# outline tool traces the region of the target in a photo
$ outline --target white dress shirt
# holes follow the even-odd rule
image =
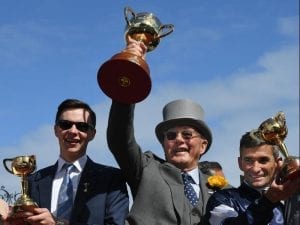
[[[62,168],[65,163],[69,163],[59,157],[57,170],[54,177],[52,184],[51,208],[51,211],[55,216],[56,214],[58,197],[60,188],[63,181],[63,177],[64,177],[66,170],[65,172]],[[76,169],[72,170],[70,174],[73,186],[73,197],[75,198],[79,182],[81,175],[81,173],[87,161],[87,155],[84,155],[73,163]]]

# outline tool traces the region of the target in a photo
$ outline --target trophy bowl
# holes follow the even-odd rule
[[[31,211],[32,209],[33,208],[39,206],[29,197],[28,192],[28,175],[34,172],[36,168],[36,158],[33,154],[29,156],[18,156],[14,158],[10,158],[6,159],[3,160],[3,164],[6,170],[10,173],[17,176],[21,177],[21,186],[22,188],[21,195],[16,201],[13,206],[13,210],[14,212],[25,211]],[[10,166],[7,165],[10,163]]]
[[[275,116],[268,119],[261,123],[258,129],[252,131],[252,136],[259,138],[263,140],[267,143],[272,145],[276,145],[279,147],[280,151],[284,157],[283,164],[279,173],[278,174],[277,179],[279,183],[283,183],[290,179],[295,179],[300,177],[299,157],[295,156],[290,156],[284,141],[288,133],[288,130],[286,124],[285,114],[280,110]]]
[[[102,91],[109,97],[118,102],[129,104],[139,102],[146,98],[150,92],[152,84],[151,85],[150,70],[146,61],[141,57],[128,52],[123,51],[114,55],[111,59],[102,64],[98,71],[97,76],[98,83]],[[160,42],[160,39],[168,35],[173,32],[174,28],[173,24],[162,24],[158,18],[151,13],[146,12],[136,13],[129,7],[125,7],[124,14],[126,22],[125,32],[125,39],[128,44],[129,37],[130,37],[137,41],[143,42],[147,48],[147,52],[153,51],[157,47]]]

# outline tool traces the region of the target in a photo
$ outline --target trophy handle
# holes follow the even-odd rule
[[[174,31],[174,25],[172,24],[164,24],[166,25],[162,25],[159,30],[159,36],[156,38],[159,39],[168,35]]]
[[[131,26],[129,14],[130,14],[131,17],[134,18],[136,17],[136,13],[129,7],[125,7],[124,10],[124,15],[126,22],[128,25],[129,26]]]
[[[9,159],[5,159],[3,160],[3,164],[5,168],[9,173],[14,174],[12,170],[8,168],[7,164],[6,163],[6,162],[11,161],[13,161],[15,159],[13,158]]]

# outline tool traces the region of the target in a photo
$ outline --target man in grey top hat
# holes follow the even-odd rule
[[[204,121],[204,112],[200,105],[190,100],[181,99],[170,102],[163,108],[163,121],[156,126],[155,132],[157,137],[163,148],[166,159],[161,159],[150,151],[143,152],[141,146],[136,142],[134,134],[134,104],[124,104],[113,101],[110,110],[107,132],[107,139],[109,147],[123,172],[132,192],[133,200],[133,205],[127,218],[125,224],[144,225],[166,225],[178,224],[182,225],[197,224],[201,224],[201,218],[204,213],[210,190],[206,187],[207,176],[202,173],[198,167],[198,162],[202,155],[206,153],[212,142],[212,135],[210,130]],[[185,189],[182,173],[188,173],[190,177]],[[143,51],[138,49],[136,53],[143,57]],[[193,197],[191,204],[185,194],[186,190],[188,197]],[[133,42],[133,48],[138,48],[139,43]]]

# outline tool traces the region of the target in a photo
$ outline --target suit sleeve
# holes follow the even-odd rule
[[[134,110],[135,106],[134,104],[130,105],[119,103],[113,101],[110,109],[108,125],[107,132],[107,140],[110,151],[112,152],[115,158],[123,172],[134,196],[136,191],[142,171],[143,167],[143,155],[142,151],[137,143],[135,139],[134,132]]]
[[[107,194],[106,205],[104,224],[107,225],[124,225],[125,218],[127,217],[129,210],[129,201],[127,189],[126,184],[120,171],[118,169],[116,173],[113,177],[112,175],[113,178],[111,182],[111,191]]]

